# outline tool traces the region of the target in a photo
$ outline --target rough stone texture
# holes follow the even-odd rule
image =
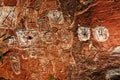
[[[4,5],[7,6],[16,6],[17,2],[17,0],[4,0]]]
[[[120,64],[119,59],[120,61],[120,56],[114,56],[114,54],[120,54],[118,51],[114,52],[115,47],[120,46],[120,30],[119,26],[120,18],[120,1],[118,0],[0,0],[0,51],[4,52],[10,49],[10,52],[6,54],[0,62],[0,77],[8,78],[11,80],[50,80],[51,76],[52,76],[57,80],[106,80],[106,74],[108,70],[112,69],[119,68]],[[109,31],[109,36],[107,40],[101,42],[95,39],[93,29],[97,26],[104,26]],[[89,39],[84,41],[80,41],[77,33],[79,27],[89,27],[91,33]],[[100,35],[105,35],[103,31]],[[17,55],[16,59],[13,55]],[[80,35],[87,35],[84,33]]]

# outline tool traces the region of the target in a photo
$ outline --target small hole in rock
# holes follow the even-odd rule
[[[28,36],[28,39],[31,39],[29,40],[34,39],[30,36]]]

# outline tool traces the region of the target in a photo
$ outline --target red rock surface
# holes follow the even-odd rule
[[[120,64],[119,60],[120,60],[119,56],[112,56],[111,53],[115,47],[120,45],[119,23],[120,11],[120,0],[90,0],[92,1],[86,0],[31,0],[0,0],[0,5],[1,5],[0,9],[2,14],[0,16],[0,35],[7,34],[0,38],[0,51],[5,52],[10,49],[10,51],[3,59],[3,65],[1,59],[0,70],[0,77],[8,78],[11,80],[51,80],[51,75],[57,80],[106,80],[106,74],[108,70],[115,68],[119,68]],[[105,41],[101,42],[95,39],[93,29],[99,25],[104,26],[109,32],[109,38]],[[89,40],[85,41],[81,41],[78,39],[78,35],[77,31],[80,26],[85,27],[89,27],[91,32],[91,36]],[[10,58],[12,54],[18,55],[19,60],[13,57],[15,59],[13,60]],[[11,66],[15,67],[16,70],[20,70],[20,74],[16,74]],[[16,62],[16,64],[12,65],[10,61]],[[12,36],[9,39],[10,34]],[[20,65],[17,64],[19,61]]]
[[[7,6],[16,6],[17,2],[17,0],[4,0],[4,5]]]

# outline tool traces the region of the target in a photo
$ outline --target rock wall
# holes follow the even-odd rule
[[[108,80],[116,75],[113,76],[111,73],[111,68],[119,71],[120,61],[119,63],[120,55],[120,40],[119,36],[120,36],[119,24],[120,0],[0,0],[0,57],[0,78],[7,78],[11,80],[102,80]],[[117,72],[113,70],[113,74]],[[116,73],[119,74],[120,76],[120,73]]]

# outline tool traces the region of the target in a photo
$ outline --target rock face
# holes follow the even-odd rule
[[[17,2],[17,0],[3,0],[4,1],[4,5],[7,6],[16,6]],[[1,0],[1,1],[2,1],[2,0]]]
[[[115,70],[120,71],[120,61],[119,63],[120,57],[120,53],[119,49],[120,41],[120,31],[119,27],[120,15],[120,0],[0,0],[0,78],[7,78],[11,80],[102,80],[106,80],[111,78],[115,76],[119,77],[120,76]],[[112,76],[111,70],[116,73]]]

